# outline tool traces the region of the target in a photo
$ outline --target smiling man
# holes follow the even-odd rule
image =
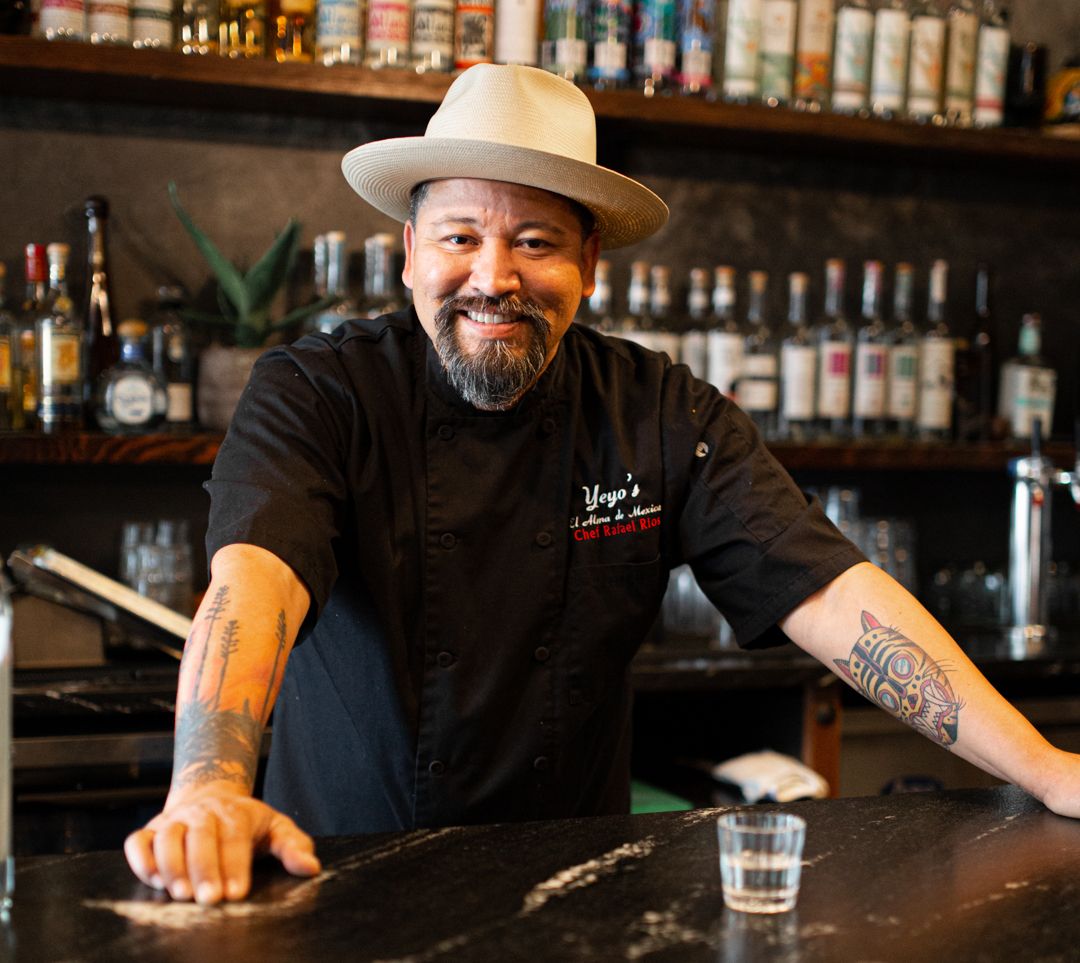
[[[368,143],[346,155],[342,170],[360,196],[404,224],[405,280],[413,290],[414,307],[270,351],[258,362],[213,469],[208,547],[212,578],[185,649],[180,676],[173,780],[164,811],[126,841],[128,861],[141,880],[178,898],[212,903],[248,894],[252,851],[269,850],[294,874],[318,872],[312,836],[624,812],[629,808],[630,660],[657,616],[671,569],[686,561],[745,647],[793,640],[868,697],[948,749],[1032,791],[1058,812],[1080,815],[1078,757],[1053,749],[991,688],[941,627],[895,582],[861,557],[781,470],[739,408],[665,356],[572,324],[580,299],[591,291],[598,250],[642,240],[665,224],[668,209],[647,187],[595,164],[595,123],[588,99],[571,84],[537,69],[481,65],[457,78],[423,136]],[[262,733],[272,707],[275,721],[263,801],[252,798]]]

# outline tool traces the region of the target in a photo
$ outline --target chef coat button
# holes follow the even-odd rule
[[[455,433],[453,427],[447,424],[443,424],[438,427],[437,432],[439,439],[446,441],[451,440],[454,436]]]
[[[544,646],[538,646],[534,651],[534,657],[536,661],[543,663],[547,661],[550,657],[550,651],[548,647]]]
[[[436,657],[436,661],[439,666],[443,668],[448,668],[455,662],[455,658],[452,652],[448,651],[440,651]]]
[[[449,532],[441,534],[439,541],[440,545],[445,549],[449,550],[454,548],[456,544],[456,538],[454,534]]]
[[[442,775],[445,771],[445,764],[440,760],[434,760],[428,765],[428,770],[431,775],[437,777]]]
[[[556,431],[557,425],[556,421],[553,418],[547,417],[542,420],[540,428],[543,435],[548,436],[552,435]]]
[[[542,772],[548,770],[550,763],[548,757],[542,755],[535,758],[533,762],[533,767],[535,771]]]
[[[553,540],[551,534],[546,531],[540,531],[535,538],[536,544],[541,547],[547,547],[551,545]]]

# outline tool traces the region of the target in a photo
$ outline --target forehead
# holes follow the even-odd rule
[[[418,220],[457,218],[473,219],[496,217],[514,221],[524,219],[546,221],[557,227],[567,226],[578,227],[579,220],[574,204],[565,197],[542,189],[500,181],[472,178],[450,178],[426,183],[418,212]]]

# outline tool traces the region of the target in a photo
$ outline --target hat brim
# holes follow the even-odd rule
[[[465,139],[410,137],[374,141],[351,150],[342,160],[342,172],[354,190],[377,209],[400,222],[408,220],[411,190],[423,181],[460,177],[502,181],[534,187],[565,196],[587,207],[594,216],[603,247],[612,248],[628,245],[651,235],[667,222],[669,210],[657,195],[639,183],[610,169],[554,154],[523,147]]]

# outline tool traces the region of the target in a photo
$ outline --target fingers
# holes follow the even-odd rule
[[[193,894],[187,871],[186,848],[185,842],[188,828],[182,821],[164,822],[154,833],[152,842],[154,859],[158,868],[158,873],[165,887],[175,900],[190,900]]]
[[[130,867],[135,875],[145,884],[156,889],[163,889],[163,883],[158,873],[156,862],[154,858],[152,842],[154,837],[154,831],[149,828],[143,828],[134,832],[127,837],[124,844],[124,852]]]
[[[268,831],[268,848],[290,874],[301,876],[313,876],[321,870],[321,864],[316,855],[314,842],[311,837],[298,828],[292,820],[281,814],[271,811],[272,815]]]

